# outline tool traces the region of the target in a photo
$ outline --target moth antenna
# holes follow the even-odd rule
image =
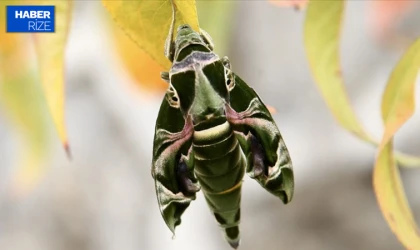
[[[160,75],[162,80],[168,83],[170,82],[169,73],[170,72],[161,72]]]
[[[205,42],[208,45],[209,49],[213,51],[214,49],[214,45],[213,40],[209,34],[204,30],[200,28],[200,34],[202,38]]]
[[[175,22],[176,10],[176,6],[174,2],[174,0],[170,0],[170,1],[172,8],[172,19],[167,38],[166,38],[164,51],[165,57],[166,57],[172,62],[173,62],[174,56],[174,45],[173,38]]]

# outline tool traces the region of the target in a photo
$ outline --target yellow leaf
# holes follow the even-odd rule
[[[72,2],[67,0],[54,0],[55,12],[55,33],[34,33],[33,36],[38,58],[41,80],[44,92],[50,111],[52,117],[60,139],[70,158],[70,154],[66,129],[65,122],[64,108],[65,92],[64,68],[65,70],[64,59],[65,49],[67,41],[72,8]],[[33,1],[32,4],[45,5],[51,4],[50,0],[46,0],[42,1]]]
[[[387,143],[403,123],[411,117],[414,112],[415,107],[414,98],[414,92],[415,82],[420,66],[420,38],[410,47],[393,71],[391,75],[384,93],[382,103],[382,115],[385,125],[385,133],[381,144],[382,146]]]
[[[420,249],[420,232],[413,217],[412,213],[405,196],[398,169],[395,162],[392,150],[393,144],[393,136],[402,125],[411,117],[414,112],[415,107],[414,102],[414,86],[420,67],[420,39],[418,39],[408,50],[394,69],[391,75],[384,93],[382,101],[382,116],[385,125],[385,129],[375,166],[373,179],[376,196],[383,214],[390,227],[404,246],[408,249]]]
[[[40,177],[48,146],[48,115],[40,86],[34,71],[30,66],[27,55],[28,35],[13,33],[6,33],[5,28],[5,19],[0,17],[0,101],[4,110],[22,136],[27,145],[19,155],[20,167],[12,184],[12,188],[21,192],[25,192],[29,190],[36,184]],[[0,16],[5,17],[5,11],[7,5],[16,4],[16,1],[0,1]]]
[[[36,79],[36,74],[21,64],[21,76],[11,76],[6,71],[1,71],[0,86],[0,99],[5,111],[24,141],[18,160],[18,169],[11,184],[13,192],[20,194],[24,194],[31,190],[39,181],[45,170],[45,161],[49,146],[48,119],[47,107],[42,96],[42,91]],[[1,64],[5,62],[4,58],[0,58]],[[0,41],[0,48],[2,43]]]
[[[102,0],[103,4],[109,12],[115,21],[125,32],[133,40],[147,53],[162,66],[166,69],[170,68],[170,62],[164,55],[164,45],[169,29],[172,18],[172,6],[170,0],[135,0],[131,1],[117,0]],[[194,0],[173,0],[176,6],[176,22],[175,29],[181,24],[188,24],[197,31],[199,30],[196,8]]]
[[[406,154],[396,151],[394,152],[397,162],[402,166],[408,168],[416,168],[420,166],[420,159],[417,157]]]
[[[352,108],[345,89],[344,81],[342,77],[341,70],[339,52],[339,47],[341,24],[343,16],[345,0],[327,1],[310,0],[308,5],[304,30],[304,39],[307,57],[315,81],[322,95],[333,115],[341,126],[365,141],[375,145],[380,144],[366,132],[365,132]],[[420,166],[420,159],[416,157],[411,156],[397,152],[395,156],[398,162],[409,167]]]
[[[304,29],[304,39],[307,56],[313,76],[326,102],[334,116],[341,126],[363,139],[372,143],[373,140],[364,130],[360,124],[352,108],[345,90],[344,83],[342,77],[339,56],[339,45],[341,25],[345,1],[344,0],[328,1],[324,1],[310,0],[308,6]]]
[[[117,49],[122,60],[126,68],[139,86],[144,89],[149,91],[164,92],[168,85],[167,83],[163,81],[160,77],[160,72],[164,71],[164,68],[160,65],[141,49],[118,27],[113,23],[113,31]],[[162,49],[163,52],[163,46]]]

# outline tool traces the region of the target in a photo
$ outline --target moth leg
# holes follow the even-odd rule
[[[166,92],[166,98],[168,103],[171,107],[179,109],[180,107],[180,100],[178,95],[176,91],[171,84],[170,85]]]
[[[268,176],[268,166],[265,165],[264,160],[265,162],[265,157],[264,150],[261,144],[258,140],[254,135],[250,134],[249,136],[250,146],[251,146],[252,160],[250,167],[252,166],[252,169],[249,169],[248,174],[251,178],[257,178],[260,176],[264,175]]]
[[[172,6],[172,17],[171,24],[169,30],[168,35],[165,41],[164,52],[165,57],[166,57],[172,62],[173,62],[175,50],[175,45],[173,39],[174,29],[175,23],[176,9],[175,2],[174,4],[173,0],[170,0],[170,2]]]
[[[233,90],[235,86],[235,78],[233,73],[232,70],[230,61],[227,56],[224,56],[221,60],[224,67],[225,82],[226,84],[227,89],[229,92]]]
[[[200,28],[200,35],[205,42],[208,46],[210,50],[213,50],[214,49],[214,45],[213,40],[209,34],[204,30]]]
[[[168,83],[170,83],[170,81],[169,72],[161,72],[160,75],[162,80]]]
[[[224,67],[230,70],[231,70],[231,64],[229,58],[226,56],[224,56],[221,60],[222,63]]]
[[[188,158],[186,157],[181,157],[181,159],[176,169],[176,172],[177,180],[180,190],[184,195],[189,196],[196,195],[194,194],[201,190],[197,180],[194,175],[193,162],[193,157],[191,157],[191,153],[190,153]]]

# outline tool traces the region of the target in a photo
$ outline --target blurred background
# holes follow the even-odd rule
[[[204,250],[229,249],[201,193],[186,212],[174,238],[161,217],[156,200],[153,180],[150,173],[154,127],[165,85],[149,79],[140,80],[125,67],[111,34],[115,32],[108,14],[99,1],[75,1],[73,17],[66,54],[66,119],[73,159],[69,163],[51,124],[51,148],[41,180],[30,192],[18,195],[10,189],[20,156],[19,132],[9,120],[4,107],[0,107],[0,250],[7,250],[148,250],[161,249]],[[326,250],[349,249],[403,249],[388,227],[379,210],[372,188],[371,177],[375,154],[375,149],[340,128],[332,118],[311,77],[304,52],[303,39],[304,10],[280,7],[266,1],[197,1],[200,26],[214,37],[217,53],[229,56],[234,71],[258,92],[263,101],[276,109],[275,118],[291,154],[294,165],[296,187],[294,199],[287,207],[278,199],[264,191],[258,184],[246,176],[243,189],[241,230],[242,238],[240,250],[258,249],[275,250],[279,249]],[[348,1],[342,35],[342,70],[353,106],[367,130],[380,139],[382,132],[382,124],[379,110],[382,92],[392,69],[405,49],[420,33],[420,4],[414,4],[397,15],[388,14],[372,1]],[[420,155],[420,115],[416,114],[403,128],[397,136],[396,147],[407,153]],[[402,169],[404,185],[415,216],[420,222],[419,169]]]

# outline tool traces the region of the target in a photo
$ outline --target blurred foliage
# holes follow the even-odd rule
[[[385,129],[384,133],[375,165],[373,181],[377,198],[382,211],[389,225],[394,232],[407,249],[420,249],[420,238],[419,231],[410,208],[406,199],[398,168],[394,159],[392,150],[393,144],[393,136],[402,125],[413,115],[415,108],[414,92],[416,80],[420,66],[420,39],[418,39],[406,52],[394,69],[390,77],[382,99],[382,118],[385,125]]]
[[[45,97],[47,101],[53,121],[58,132],[59,137],[69,157],[70,157],[70,152],[65,123],[64,108],[65,90],[64,57],[72,11],[72,2],[64,0],[54,1],[55,9],[55,27],[56,31],[53,33],[34,33],[32,35],[37,53],[40,75]],[[51,1],[45,0],[40,0],[36,1],[31,1],[31,3],[41,5],[46,5],[51,3]]]
[[[415,0],[374,0],[372,1],[367,1],[369,6],[368,19],[370,32],[381,45],[397,47],[407,46],[407,42],[411,42],[409,37],[398,32],[396,28],[401,22],[406,14],[413,10],[415,5],[420,3]],[[273,4],[282,7],[293,7],[296,9],[301,9],[306,7],[308,3],[308,0],[267,0]]]
[[[1,17],[0,22],[0,101],[4,108],[4,110],[19,132],[25,146],[21,148],[16,177],[12,182],[12,192],[19,194],[25,193],[33,187],[42,175],[41,173],[44,166],[44,162],[49,145],[48,122],[48,116],[47,109],[40,85],[37,73],[28,57],[29,49],[27,45],[31,40],[29,34],[6,33],[6,29],[5,19]],[[5,17],[6,5],[15,4],[17,1],[0,1],[0,16]]]
[[[414,86],[420,66],[419,39],[407,52],[396,67],[391,76],[383,97],[382,108],[382,114],[385,125],[384,136],[380,145],[374,172],[374,181],[375,192],[382,212],[391,228],[406,248],[413,249],[420,249],[420,238],[417,227],[406,199],[405,193],[402,187],[398,169],[395,163],[392,145],[392,137],[398,129],[414,113]],[[339,51],[341,26],[344,9],[345,1],[319,1],[313,0],[309,2],[304,29],[306,53],[314,79],[333,115],[342,127],[369,143],[378,144],[373,138],[364,131],[351,107],[351,105],[345,90],[340,64]],[[419,159],[398,154],[397,159],[401,163],[418,165]]]
[[[138,85],[139,87],[148,91],[159,92],[164,92],[168,85],[167,83],[163,81],[160,77],[160,72],[164,71],[164,68],[154,60],[148,54],[138,47],[136,43],[127,36],[120,28],[113,24],[113,31],[115,39],[116,48],[123,62],[125,67],[130,74]],[[163,55],[163,46],[161,49]]]
[[[318,87],[333,115],[342,127],[367,142],[376,145],[380,144],[376,140],[364,130],[352,108],[348,97],[346,91],[341,71],[339,52],[339,41],[345,1],[334,1],[336,2],[321,1],[316,4],[311,4],[307,11],[304,31],[305,37],[304,41],[308,59],[314,78]],[[396,155],[398,161],[405,166],[420,166],[420,158],[411,156],[397,152]],[[321,32],[326,35],[319,36]]]
[[[341,23],[344,6],[344,1],[336,1],[332,2],[326,1],[321,1],[317,2],[310,2],[310,6],[308,7],[304,29],[304,41],[308,59],[312,72],[320,91],[336,119],[340,125],[362,139],[370,142],[374,141],[363,129],[351,107],[349,100],[346,93],[342,76],[339,57],[339,37],[341,29]]]

